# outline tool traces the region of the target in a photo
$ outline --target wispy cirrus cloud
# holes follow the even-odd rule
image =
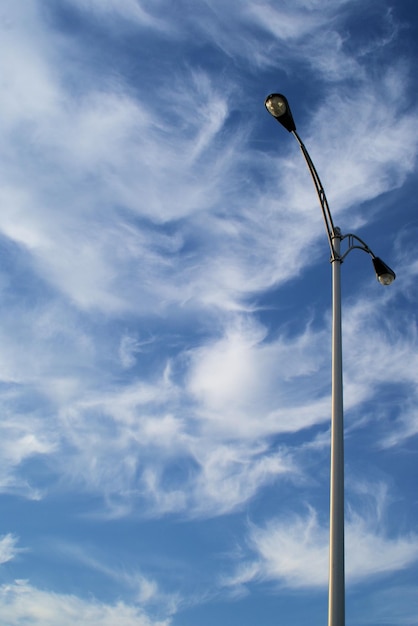
[[[84,625],[95,626],[102,624],[114,625],[116,623],[126,626],[170,626],[171,616],[176,611],[176,599],[167,597],[159,592],[155,583],[137,572],[133,575],[108,567],[77,549],[67,546],[65,551],[71,553],[71,557],[83,562],[90,568],[133,590],[136,599],[131,605],[120,601],[114,604],[102,602],[93,598],[85,599],[74,595],[57,593],[31,585],[27,580],[17,580],[0,586],[1,619],[11,626],[18,626],[24,623],[66,626],[80,619]],[[25,549],[18,547],[18,538],[10,533],[0,537],[0,565],[9,562]],[[148,615],[145,606],[156,604],[158,595],[158,613],[164,613],[161,603],[164,599],[165,619],[155,619]],[[61,555],[64,551],[61,545],[59,549]]]
[[[115,335],[113,362],[109,358],[113,343],[103,343],[99,355],[93,341],[71,341],[72,350],[66,350],[66,359],[37,359],[36,377],[31,367],[25,373],[11,350],[6,364],[20,374],[19,385],[37,390],[43,397],[42,420],[36,411],[19,422],[19,432],[15,426],[4,431],[4,449],[15,451],[15,463],[7,462],[11,482],[19,480],[21,461],[35,456],[49,458],[58,472],[89,491],[103,494],[113,510],[128,511],[146,500],[149,514],[161,515],[170,511],[188,515],[219,514],[240,507],[263,487],[278,479],[299,479],[303,472],[303,457],[284,445],[270,447],[270,439],[280,434],[305,432],[308,441],[318,433],[306,430],[315,426],[327,427],[330,399],[325,369],[329,368],[327,333],[321,325],[315,331],[308,323],[303,334],[266,341],[266,329],[249,317],[235,314],[220,337],[191,350],[181,350],[158,373],[158,368],[141,379],[136,372],[136,362],[130,361],[129,375],[122,385],[118,380],[119,372],[126,374],[126,364],[120,361],[118,340]],[[387,383],[414,385],[414,342],[400,340],[398,330],[381,335],[380,324],[391,301],[376,283],[376,299],[372,302],[358,302],[345,308],[346,407],[348,424],[357,424],[356,410],[365,402],[374,399],[374,412],[367,418],[376,420],[380,414],[379,389]],[[45,343],[39,340],[39,329],[45,328],[47,341],[60,336],[63,343],[68,326],[49,312],[46,325],[38,326],[37,341],[29,345],[33,355],[42,354]],[[75,359],[84,359],[84,377],[74,377],[72,365]],[[20,392],[9,397],[11,420],[16,400],[22,397]],[[368,342],[379,346],[378,367],[375,363],[376,350],[366,349]],[[107,371],[93,369],[106,356]],[[401,406],[397,410],[402,424],[406,417]],[[376,300],[381,304],[381,315],[376,316]],[[392,429],[397,433],[400,427],[391,419]]]
[[[257,71],[267,68],[277,68],[285,78],[295,63],[303,70],[312,71],[328,84],[341,83],[345,80],[363,81],[367,78],[366,63],[368,56],[390,45],[399,33],[399,27],[390,10],[379,12],[371,23],[367,39],[363,40],[358,33],[350,31],[346,25],[347,17],[358,2],[357,0],[341,0],[337,2],[282,2],[279,7],[268,2],[242,2],[238,13],[233,6],[227,6],[218,0],[210,0],[202,10],[193,15],[193,27],[199,29],[205,38],[236,62],[240,60]],[[373,3],[368,2],[368,9],[373,15]],[[355,46],[351,45],[357,35],[358,39]]]
[[[8,533],[8,534],[0,537],[0,564],[5,563],[13,559],[18,552],[21,551],[21,548],[17,548],[18,539],[15,535]]]
[[[180,602],[178,597],[161,592],[156,582],[137,571],[128,573],[124,568],[112,567],[88,554],[87,550],[68,544],[58,544],[53,542],[52,546],[56,555],[65,556],[72,562],[80,563],[97,574],[110,579],[121,588],[127,588],[133,599],[131,603],[120,601],[111,604],[91,597],[87,599],[74,595],[54,592],[44,588],[42,589],[30,584],[28,580],[15,580],[0,587],[1,619],[11,625],[16,626],[24,623],[66,626],[79,619],[84,624],[91,626],[122,624],[124,626],[169,626]],[[18,538],[10,533],[0,537],[0,565],[9,562],[25,549],[18,547]],[[152,612],[164,617],[152,617]]]
[[[166,20],[162,17],[161,12],[157,10],[161,2],[152,4],[145,0],[123,0],[119,2],[116,0],[106,0],[102,2],[98,0],[89,0],[88,4],[81,0],[69,0],[69,4],[74,6],[83,12],[97,14],[103,19],[106,19],[108,25],[112,25],[112,21],[116,19],[133,21],[136,27],[141,27],[147,29],[154,29],[169,34],[171,30]]]
[[[3,213],[1,227],[5,235],[29,251],[39,275],[79,307],[113,311],[149,311],[173,303],[196,302],[207,307],[237,308],[248,297],[299,272],[303,263],[296,246],[311,245],[320,234],[320,226],[311,209],[316,202],[311,189],[296,194],[297,182],[307,180],[296,164],[301,160],[295,149],[285,161],[261,158],[259,152],[242,157],[248,139],[247,126],[229,130],[228,119],[233,112],[237,86],[233,82],[225,92],[218,89],[206,72],[182,69],[170,84],[170,99],[163,84],[157,81],[152,96],[132,97],[132,86],[110,78],[97,84],[87,63],[83,80],[75,88],[58,79],[49,59],[52,52],[64,59],[65,48],[52,39],[43,49],[27,50],[28,62],[13,75],[31,74],[32,89],[40,96],[6,120],[5,132],[13,141],[6,143],[9,153],[1,199],[9,210]],[[355,101],[363,103],[353,128],[350,145],[337,154],[338,134],[343,132],[354,103],[351,95],[333,96],[319,109],[312,130],[312,146],[320,135],[325,179],[336,180],[329,195],[339,213],[341,203],[359,203],[396,186],[413,166],[416,145],[404,139],[416,122],[414,115],[395,117],[392,108],[402,106],[396,72],[390,70],[377,93],[367,84],[356,89]],[[268,179],[270,190],[260,196],[245,183],[245,173],[250,165]],[[3,67],[11,82],[7,95],[23,102],[21,91],[28,88],[26,81],[17,84],[7,64]],[[43,169],[28,161],[26,147],[28,140]],[[375,120],[374,140],[361,140],[371,120]],[[393,99],[389,113],[380,105],[382,92]],[[332,137],[321,122],[334,114]],[[38,30],[48,34],[38,15],[31,20]],[[136,280],[136,291],[132,291],[129,277]],[[291,170],[294,176],[291,184],[287,175]],[[169,233],[163,225],[174,224]],[[40,69],[33,72],[30,63]]]
[[[282,587],[294,588],[325,587],[328,583],[328,567],[329,541],[328,528],[321,524],[314,509],[309,507],[305,515],[296,515],[288,519],[276,519],[263,526],[250,525],[248,542],[252,551],[257,555],[255,559],[244,560],[230,579],[224,579],[227,585],[242,591],[249,582],[275,581]],[[370,509],[363,514],[350,511],[346,523],[346,582],[351,585],[409,567],[418,560],[418,536],[413,533],[403,536],[393,536],[386,530],[378,508],[372,514]]]
[[[39,589],[31,585],[26,581],[18,581],[0,587],[0,597],[2,617],[11,626],[18,626],[30,620],[31,624],[42,626],[69,626],[75,622],[80,621],[87,626],[113,626],[117,623],[121,626],[167,626],[171,623],[171,619],[155,620],[149,617],[138,607],[121,602],[112,605],[93,600],[83,599],[72,595],[60,594]]]
[[[82,546],[60,541],[50,544],[56,554],[65,558],[67,562],[73,563],[95,573],[95,575],[109,580],[120,589],[126,589],[132,597],[134,603],[143,609],[147,607],[149,611],[157,609],[159,614],[170,615],[175,614],[182,600],[178,594],[169,594],[164,592],[156,580],[150,576],[144,574],[138,567],[134,568],[121,567],[111,562],[108,555],[96,555],[92,547],[86,544]]]

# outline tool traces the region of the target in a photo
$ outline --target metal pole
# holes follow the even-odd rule
[[[331,252],[332,274],[332,403],[331,428],[330,506],[329,582],[328,626],[345,626],[344,523],[344,440],[343,407],[342,352],[341,307],[341,288],[340,283],[342,259],[340,253],[342,237],[340,229],[334,226],[332,217],[323,187],[315,167],[305,146],[295,130],[292,133],[298,142],[312,177],[316,189],[324,220]],[[362,245],[362,249],[370,253],[369,249],[360,239],[356,238]],[[355,246],[351,245],[345,255]]]
[[[335,228],[332,234],[332,241],[334,252],[332,261],[332,404],[331,427],[331,456],[330,479],[330,535],[329,558],[329,593],[328,626],[345,626],[345,592],[344,569],[344,440],[343,407],[342,354],[341,309],[341,289],[340,282],[341,270],[340,245],[342,236],[339,229]]]
[[[363,240],[352,234],[342,236],[340,229],[335,228],[324,189],[308,151],[299,136],[286,98],[281,94],[270,94],[265,101],[266,110],[288,131],[292,133],[299,145],[309,170],[319,199],[331,253],[332,273],[332,396],[331,441],[330,496],[330,535],[329,558],[329,593],[328,626],[345,626],[344,523],[344,438],[343,405],[342,354],[341,308],[341,264],[351,249],[358,248],[371,255],[378,280],[385,285],[390,284],[396,277],[395,273],[373,253]],[[340,254],[342,240],[348,238],[348,247],[344,254]]]

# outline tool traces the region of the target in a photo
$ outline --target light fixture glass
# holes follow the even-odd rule
[[[290,132],[296,131],[296,127],[293,118],[287,99],[282,94],[274,93],[268,96],[265,100],[265,106],[268,112],[283,126]]]
[[[285,114],[287,108],[286,103],[282,96],[278,94],[273,94],[266,99],[265,105],[270,114],[275,117],[279,117]]]

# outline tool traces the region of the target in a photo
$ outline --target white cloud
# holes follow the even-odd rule
[[[277,455],[269,448],[268,437],[298,431],[329,420],[328,380],[329,356],[327,333],[320,327],[315,331],[308,325],[302,334],[291,337],[284,335],[272,340],[266,337],[266,330],[249,315],[233,315],[216,341],[210,338],[196,349],[181,351],[163,371],[128,378],[122,384],[118,379],[121,365],[118,353],[125,331],[112,339],[115,353],[111,370],[94,369],[102,360],[109,369],[112,343],[101,342],[76,330],[78,321],[58,308],[47,311],[37,311],[21,318],[22,328],[37,329],[26,341],[26,354],[14,350],[9,327],[3,327],[3,362],[19,385],[9,397],[10,420],[3,423],[4,471],[3,488],[8,490],[19,481],[19,464],[34,456],[47,456],[57,472],[87,489],[105,495],[110,506],[124,514],[145,499],[150,514],[160,515],[169,511],[216,515],[241,506],[255,495],[259,489],[280,477],[298,477],[301,472],[297,458],[283,447]],[[387,382],[414,385],[416,367],[412,367],[416,350],[412,335],[402,339],[398,329],[379,329],[380,320],[385,318],[385,307],[391,306],[391,296],[376,284],[376,299],[368,302],[347,303],[344,312],[347,423],[361,403],[373,397],[378,401],[380,386]],[[23,391],[42,393],[45,408],[17,420],[13,408]],[[172,483],[168,480],[172,463],[185,468]],[[403,429],[407,415],[392,425],[394,438]],[[65,349],[53,358],[45,346],[54,346],[56,341]],[[84,370],[76,377],[73,367],[80,360]],[[376,301],[381,309],[381,315],[376,316]]]
[[[274,433],[296,431],[328,418],[321,401],[316,408],[311,395],[311,377],[323,367],[324,353],[318,349],[323,339],[322,332],[314,333],[308,328],[295,338],[280,337],[276,340],[266,341],[266,329],[258,325],[250,318],[238,316],[225,331],[224,337],[192,352],[190,356],[191,364],[188,379],[188,390],[198,401],[198,414],[207,421],[207,428],[228,434],[251,438]],[[320,395],[320,382],[316,380],[316,395]],[[305,410],[305,400],[309,403],[310,417]]]
[[[236,510],[251,499],[262,487],[271,484],[279,479],[286,479],[298,474],[298,469],[290,455],[283,451],[272,453],[260,445],[256,446],[243,445],[235,442],[225,445],[213,445],[202,450],[202,443],[198,442],[200,453],[196,445],[194,449],[196,460],[200,462],[201,470],[196,479],[195,483],[191,485],[193,496],[191,502],[195,509],[191,514],[204,515],[218,515]]]
[[[18,539],[14,535],[9,533],[9,534],[0,537],[0,565],[14,559],[15,555],[21,550],[16,547]]]
[[[0,610],[3,623],[9,626],[20,626],[27,623],[31,623],[35,626],[72,626],[76,621],[86,626],[137,626],[167,626],[171,623],[171,619],[155,620],[147,616],[140,608],[120,602],[113,605],[93,600],[82,599],[75,596],[55,593],[39,589],[30,585],[27,581],[16,581],[12,584],[4,585],[0,588]]]
[[[286,75],[296,62],[325,81],[340,84],[345,78],[357,81],[367,79],[365,57],[391,43],[399,30],[389,11],[379,14],[379,29],[374,33],[370,33],[366,43],[353,41],[355,37],[347,28],[344,18],[359,0],[341,0],[337,2],[308,2],[304,1],[273,3],[266,1],[242,1],[237,12],[235,5],[226,5],[218,0],[210,0],[206,3],[209,9],[193,14],[193,26],[200,29],[204,36],[236,62],[241,59],[246,65],[258,71],[267,67],[275,68]]]
[[[128,369],[134,366],[137,361],[137,355],[141,353],[145,346],[150,346],[154,342],[153,338],[141,340],[138,337],[126,334],[121,337],[119,348],[119,356],[123,368]]]
[[[309,34],[316,31],[328,21],[327,13],[323,11],[320,13],[313,11],[307,11],[306,7],[294,6],[287,8],[282,8],[274,7],[267,3],[257,3],[253,4],[247,4],[247,11],[250,17],[255,19],[263,28],[273,34],[278,41],[300,40],[304,38]]]
[[[418,142],[411,139],[410,130],[418,125],[418,118],[415,110],[408,114],[400,114],[404,106],[405,85],[409,82],[404,68],[392,66],[383,73],[381,81],[370,84],[363,84],[358,88],[348,89],[341,87],[331,93],[325,102],[320,106],[312,119],[311,127],[314,137],[307,142],[308,146],[314,145],[312,151],[315,155],[315,162],[324,184],[334,213],[339,216],[344,211],[401,185],[414,168],[417,156]],[[345,130],[350,123],[350,133],[344,137],[344,150],[338,138]],[[320,151],[314,147],[317,141],[321,144]],[[356,122],[352,122],[354,109],[356,113]],[[327,186],[327,181],[333,181]],[[381,106],[384,98],[385,105]]]
[[[32,484],[32,477],[20,475],[20,467],[27,461],[47,455],[51,455],[58,450],[56,433],[54,433],[51,425],[42,421],[38,416],[24,413],[15,409],[15,404],[25,399],[25,394],[21,388],[16,387],[9,395],[7,392],[2,394],[3,410],[2,422],[0,426],[0,491],[4,493],[16,493],[28,498],[36,500],[42,496],[42,491]]]
[[[414,319],[401,313],[393,318],[389,318],[387,312],[397,305],[399,295],[394,290],[392,294],[383,292],[380,297],[361,301],[346,308],[344,316],[345,358],[345,402],[348,414],[352,414],[363,423],[368,423],[372,420],[379,424],[382,432],[376,444],[386,446],[397,445],[416,434],[418,427],[416,407],[417,399],[417,373],[418,369],[416,324]],[[373,410],[359,416],[357,410],[362,403],[373,398]],[[387,390],[398,386],[400,392],[395,402],[388,401]],[[401,294],[404,289],[399,285]],[[380,306],[376,308],[377,301]]]
[[[115,515],[140,501],[146,500],[148,515],[161,515],[170,511],[194,515],[216,515],[239,507],[254,495],[261,485],[271,482],[279,476],[287,476],[298,472],[291,457],[284,451],[270,452],[264,443],[243,443],[238,433],[223,443],[216,431],[212,434],[199,425],[199,420],[191,414],[189,420],[182,416],[186,410],[177,406],[177,398],[182,398],[180,390],[172,384],[170,378],[164,378],[153,385],[137,384],[125,389],[76,402],[64,410],[60,417],[60,429],[63,439],[63,453],[56,459],[62,472],[83,485],[89,490],[94,489],[106,495],[108,505]],[[165,412],[166,405],[176,408],[176,413]],[[171,467],[176,467],[175,478],[171,476]]]
[[[112,25],[112,21],[116,18],[122,18],[126,20],[133,21],[138,26],[149,29],[150,28],[167,32],[169,31],[168,26],[162,18],[153,15],[153,11],[155,12],[157,2],[150,6],[151,11],[147,7],[150,3],[145,0],[86,0],[69,0],[82,11],[98,13],[102,18],[108,18],[108,24]]]
[[[49,541],[48,545],[58,554],[68,560],[93,571],[100,576],[104,576],[109,579],[120,588],[125,588],[129,594],[134,596],[135,602],[142,607],[158,607],[159,613],[171,615],[176,612],[180,601],[178,595],[164,593],[155,579],[144,574],[137,568],[133,570],[110,562],[108,552],[104,558],[95,556],[92,548],[85,544],[81,546],[68,543]]]
[[[296,515],[286,520],[276,519],[262,527],[250,526],[249,541],[252,548],[257,555],[257,559],[244,562],[233,576],[225,581],[228,586],[241,588],[252,581],[274,580],[284,587],[294,588],[325,587],[328,583],[328,565],[329,543],[328,529],[320,524],[316,512],[310,508],[306,515]],[[346,539],[345,543],[346,555],[346,579],[348,584],[358,583],[375,577],[404,569],[410,566],[418,560],[418,536],[412,533],[408,535],[391,536],[385,532],[381,521],[377,523],[376,518],[350,514],[346,521]]]
[[[134,377],[121,384],[117,379],[120,366],[118,355],[120,339],[114,337],[114,369],[105,374],[91,369],[96,359],[91,342],[72,334],[71,324],[60,318],[58,309],[45,317],[35,315],[38,340],[40,331],[48,341],[55,337],[63,346],[70,340],[64,364],[60,358],[43,360],[43,343],[28,345],[36,366],[36,378],[30,366],[25,373],[18,354],[6,358],[7,364],[20,374],[19,384],[40,390],[50,404],[40,420],[41,411],[18,419],[11,410],[10,422],[4,422],[4,488],[10,489],[14,481],[19,481],[19,466],[25,458],[47,455],[59,475],[71,477],[71,483],[104,495],[116,515],[124,514],[145,499],[149,514],[161,515],[169,511],[216,515],[241,506],[255,495],[260,488],[280,478],[300,477],[299,458],[282,446],[277,453],[270,449],[269,437],[302,430],[329,420],[328,377],[324,368],[329,369],[328,338],[321,328],[315,331],[308,325],[303,334],[267,341],[265,329],[249,316],[234,315],[218,340],[202,343],[198,349],[180,353],[163,372],[153,373],[143,379]],[[378,401],[380,385],[396,380],[397,384],[414,384],[415,368],[411,367],[416,350],[412,341],[399,339],[397,330],[381,333],[374,300],[347,305],[344,312],[347,423],[361,403],[373,397]],[[382,307],[391,305],[385,291],[376,284],[376,297]],[[72,379],[73,364],[83,358],[85,372]],[[172,465],[183,468],[174,481],[169,479]],[[11,409],[21,393],[21,387],[9,399]],[[109,354],[109,346],[103,345],[100,359]],[[57,378],[57,366],[62,369],[62,378]],[[403,428],[403,422],[391,426],[395,429]],[[378,364],[374,359],[379,345]],[[2,346],[8,347],[6,335]]]
[[[406,568],[418,560],[418,536],[412,533],[408,535],[395,537],[387,537],[378,527],[374,529],[369,522],[358,516],[353,516],[348,525],[347,532],[347,577],[349,582],[359,582],[369,577],[401,570]]]
[[[134,97],[131,87],[106,75],[100,83],[94,79],[98,72],[86,63],[76,86],[64,79],[71,68],[63,43],[49,31],[34,11],[26,27],[42,33],[42,47],[33,35],[26,40],[25,26],[12,26],[24,48],[25,65],[15,70],[4,64],[4,71],[11,83],[6,96],[25,104],[30,75],[37,96],[4,120],[6,158],[1,202],[9,209],[1,214],[0,227],[5,235],[30,252],[37,273],[78,307],[118,314],[125,311],[148,312],[177,303],[232,310],[244,307],[249,296],[295,276],[305,262],[298,249],[314,244],[322,231],[318,213],[311,210],[316,201],[297,149],[289,149],[286,164],[248,149],[249,126],[226,130],[227,116],[237,108],[235,102],[249,100],[233,82],[224,90],[204,71],[181,70],[171,79],[169,99],[165,86],[156,81],[152,93]],[[330,195],[337,212],[348,209],[347,202],[356,204],[396,186],[411,169],[417,145],[405,138],[417,122],[413,115],[398,117],[393,110],[403,106],[397,68],[389,71],[376,91],[365,81],[352,96],[329,96],[314,120],[312,146],[321,138],[319,169],[333,183]],[[270,180],[263,195],[245,184],[245,173],[250,165]],[[358,101],[363,103],[354,121],[350,112]],[[348,117],[353,125],[348,145],[345,130]],[[56,73],[55,58],[62,60],[62,74]],[[176,223],[169,236],[163,229],[168,223]],[[257,5],[256,10],[268,10],[267,5]],[[32,159],[25,148],[30,141]],[[333,126],[323,126],[333,116]],[[344,135],[345,150],[339,149]],[[372,142],[368,129],[374,127]],[[16,45],[9,44],[10,55]],[[14,77],[22,77],[18,86]]]
[[[62,626],[72,625],[76,619],[87,625],[96,626],[120,624],[124,626],[168,626],[171,622],[171,618],[161,619],[152,619],[143,609],[144,604],[156,604],[158,595],[159,612],[162,612],[162,602],[170,615],[174,612],[176,603],[175,598],[169,598],[161,594],[154,582],[139,574],[130,575],[126,572],[105,566],[96,560],[88,557],[85,551],[81,552],[67,546],[66,551],[89,567],[125,585],[136,593],[138,604],[132,605],[121,602],[112,605],[93,599],[85,599],[72,595],[61,594],[38,589],[22,579],[10,584],[3,584],[0,588],[0,613],[3,621],[11,626],[18,626],[30,620],[31,624]],[[11,534],[0,537],[0,564],[12,560],[21,549],[17,547],[17,538]],[[61,545],[60,552],[64,552]]]
[[[3,7],[0,25],[3,44],[3,53],[0,60],[0,67],[2,76],[3,86],[0,96],[0,104],[2,111],[2,115],[0,123],[2,130],[8,134],[19,126],[24,133],[30,133],[40,117],[47,117],[56,110],[56,106],[62,106],[63,102],[59,100],[60,93],[54,81],[54,73],[46,59],[51,52],[52,44],[50,34],[43,21],[40,14],[38,3],[24,0],[20,4]],[[6,154],[11,147],[7,145]],[[2,146],[3,152],[6,146]]]

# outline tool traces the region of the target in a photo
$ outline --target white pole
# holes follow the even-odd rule
[[[330,496],[330,535],[329,558],[329,593],[328,626],[345,626],[344,527],[344,438],[343,405],[342,354],[341,308],[341,290],[340,281],[342,260],[340,256],[341,240],[348,238],[348,247],[344,254],[343,259],[353,248],[358,248],[371,255],[379,282],[388,286],[397,276],[389,267],[373,254],[369,247],[358,236],[351,234],[342,236],[340,229],[335,228],[324,189],[312,160],[297,132],[287,99],[281,94],[270,94],[265,101],[266,109],[287,131],[292,133],[298,143],[304,157],[316,190],[322,212],[331,253],[332,271],[332,396],[331,441]]]
[[[344,568],[344,440],[343,407],[342,354],[341,309],[341,288],[340,284],[341,268],[340,253],[341,233],[339,229],[335,228],[332,234],[332,241],[334,252],[332,262],[332,404],[331,427],[331,456],[330,479],[330,535],[329,558],[329,593],[328,626],[345,626],[345,591]]]

